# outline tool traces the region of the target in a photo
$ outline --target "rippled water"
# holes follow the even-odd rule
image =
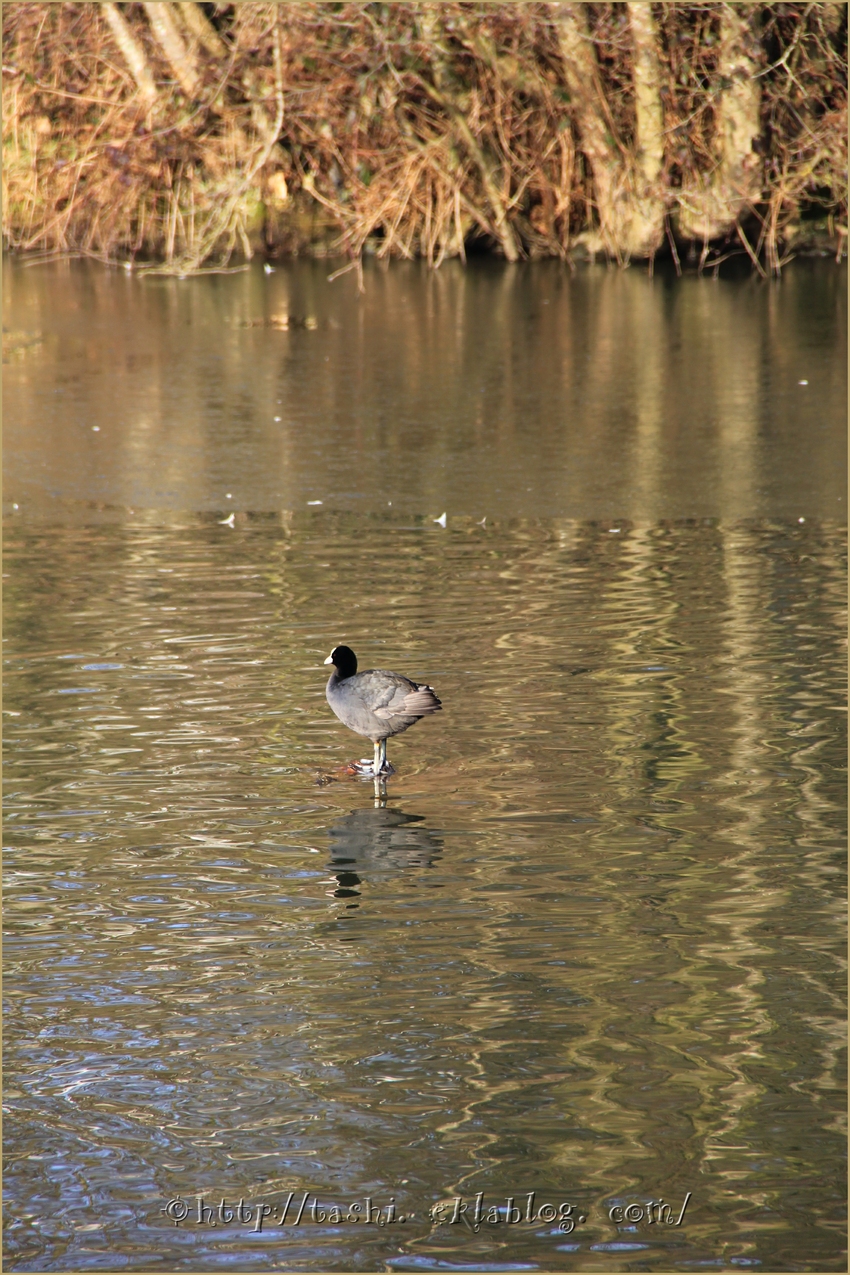
[[[170,435],[130,470],[118,463],[142,434],[134,371],[126,400],[99,398],[121,358],[82,368],[74,340],[45,333],[42,345],[9,369],[6,544],[5,1243],[8,1269],[607,1270],[844,1269],[844,684],[845,535],[827,462],[844,446],[828,393],[817,398],[807,466],[756,429],[704,479],[715,514],[657,511],[690,498],[667,477],[652,486],[653,518],[576,514],[544,448],[527,455],[515,436],[481,454],[486,510],[456,477],[445,530],[435,522],[446,492],[421,490],[422,458],[439,443],[452,473],[451,433],[416,439],[391,463],[411,481],[376,495],[393,444],[362,436],[349,485],[364,499],[330,498],[362,404],[337,381],[338,419],[315,407],[313,442],[286,418],[292,450],[252,486],[232,431],[222,440],[196,398],[197,464],[169,471],[189,510],[118,507],[115,485],[125,480],[143,495],[165,481]],[[345,639],[366,666],[392,667],[436,686],[445,711],[388,743],[397,772],[382,794],[341,768],[370,749],[335,721],[324,699],[325,654]],[[61,403],[68,434],[115,421],[123,438],[107,453],[57,463]],[[546,476],[569,512],[517,510],[522,466]],[[136,282],[83,273],[54,281],[59,316],[94,285],[106,296]],[[570,439],[600,482],[616,450],[586,419]],[[246,485],[230,526],[226,498],[206,512],[211,456]],[[657,441],[674,429],[666,409],[640,472],[662,474],[672,454]],[[161,311],[115,343],[163,341]],[[299,496],[274,512],[261,498],[278,480]],[[240,276],[206,281],[211,298],[239,294]],[[727,510],[747,497],[768,516],[732,517]],[[178,305],[169,332],[190,362]],[[384,1223],[354,1221],[368,1197]],[[706,420],[727,421],[715,398],[699,407]],[[630,491],[609,465],[611,502]],[[189,429],[179,395],[174,431]]]

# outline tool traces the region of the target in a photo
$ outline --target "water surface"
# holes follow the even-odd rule
[[[597,267],[575,273],[551,261],[517,268],[486,261],[434,271],[404,263],[368,271],[362,297],[351,274],[329,285],[324,262],[297,262],[268,276],[261,270],[183,280],[132,276],[76,262],[9,268],[4,279],[5,326],[14,340],[4,379],[5,507],[32,517],[78,516],[83,508],[262,511],[305,508],[307,500],[354,513],[392,508],[411,514],[656,519],[846,516],[846,267],[822,262],[797,263],[779,282],[664,277]]]
[[[844,1270],[844,732],[843,317],[835,268],[789,271],[778,287],[551,268],[367,272],[365,297],[327,282],[315,262],[283,271],[165,282],[64,265],[9,271],[6,328],[38,335],[6,364],[6,801],[5,1258],[8,1269],[589,1270]],[[436,686],[445,711],[388,744],[397,772],[382,794],[341,767],[371,749],[336,722],[325,702],[323,656],[345,639],[366,666],[392,667]],[[384,1223],[346,1220],[369,1197]],[[497,1220],[470,1225],[476,1193]],[[540,1208],[571,1205],[572,1231]]]

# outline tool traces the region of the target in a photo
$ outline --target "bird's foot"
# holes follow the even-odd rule
[[[385,777],[395,773],[395,768],[385,759],[380,768],[376,770],[372,758],[363,758],[358,761],[351,761],[348,768],[354,773],[365,776],[372,777]]]

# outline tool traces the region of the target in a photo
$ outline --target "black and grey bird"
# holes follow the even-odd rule
[[[335,666],[325,689],[328,703],[338,718],[351,730],[372,740],[374,745],[374,760],[370,772],[376,776],[393,771],[386,758],[386,739],[407,729],[421,718],[442,709],[441,702],[430,686],[416,683],[395,672],[379,669],[357,672],[357,660],[353,651],[345,645],[336,647],[323,663]]]

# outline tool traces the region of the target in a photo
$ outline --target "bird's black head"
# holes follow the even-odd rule
[[[357,670],[357,660],[355,654],[349,647],[343,645],[335,647],[331,654],[323,663],[328,664],[334,664],[341,678],[346,678],[354,675]]]

